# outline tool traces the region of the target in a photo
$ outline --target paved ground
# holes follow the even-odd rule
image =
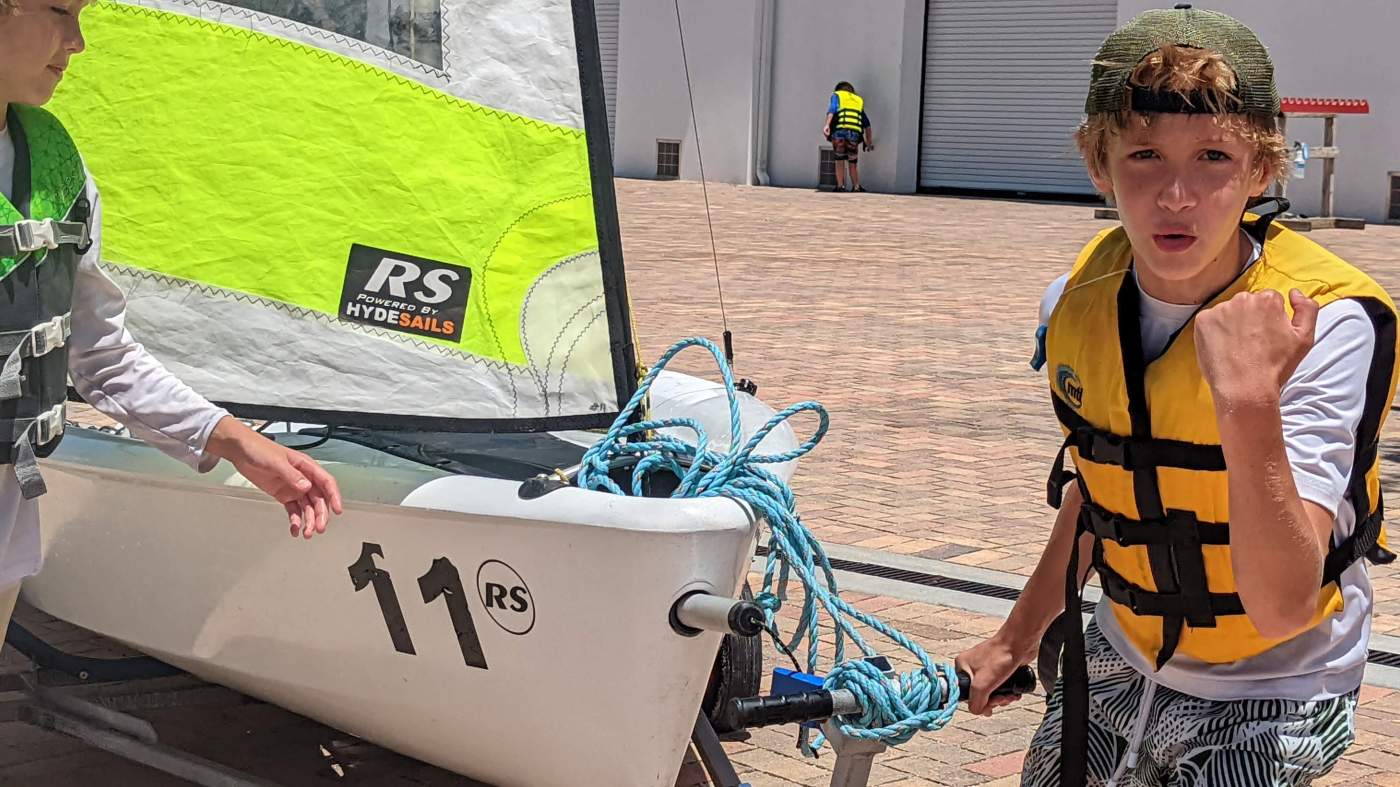
[[[1028,574],[1051,519],[1039,498],[1051,455],[1058,442],[1041,377],[1027,369],[1037,303],[1045,284],[1066,269],[1080,245],[1102,226],[1087,207],[987,200],[833,194],[711,185],[710,190],[729,324],[735,334],[739,373],[759,381],[763,398],[775,406],[811,397],[832,410],[833,431],[795,480],[805,519],[825,541]],[[644,356],[652,360],[673,340],[698,333],[719,339],[722,328],[699,185],[620,181],[620,203],[631,293]],[[466,784],[459,778],[349,740],[333,730],[265,705],[224,705],[211,709],[181,709],[147,713],[169,742],[291,786],[340,779],[330,765],[348,772],[347,784]],[[1015,785],[1020,756],[1043,707],[1035,697],[988,719],[959,716],[951,728],[915,740],[880,759],[872,785]],[[164,785],[176,782],[15,723],[0,725],[0,785]],[[1328,784],[1400,785],[1400,694],[1366,686],[1357,742]],[[995,629],[996,617],[885,597],[854,596],[916,638],[937,657],[950,657]],[[786,731],[759,731],[749,743],[727,745],[743,774],[756,785],[825,785],[831,759],[802,760]],[[1363,232],[1327,231],[1317,236],[1400,293],[1400,227],[1372,227]],[[108,653],[111,644],[23,609],[19,617],[72,650]],[[1378,632],[1400,633],[1400,581],[1392,569],[1377,570]],[[0,674],[25,667],[13,654],[0,660]],[[1396,482],[1395,465],[1387,464],[1387,484]],[[707,370],[698,353],[689,368]]]
[[[1068,269],[1082,244],[1107,225],[1084,206],[918,196],[857,195],[713,185],[709,189],[730,327],[735,334],[737,372],[759,381],[761,396],[773,406],[815,398],[832,412],[832,431],[794,481],[808,519],[824,540],[1026,574],[1032,569],[1053,516],[1043,502],[1043,484],[1060,439],[1043,374],[1029,370],[1039,301],[1047,283]],[[625,250],[644,358],[656,358],[674,339],[699,333],[717,338],[722,330],[700,188],[696,183],[623,182],[621,194]],[[1400,294],[1400,226],[1373,226],[1364,231],[1327,230],[1312,235]],[[1377,571],[1378,633],[1400,632],[1400,598],[1400,572]],[[1387,462],[1385,480],[1393,495],[1400,480],[1400,465]]]

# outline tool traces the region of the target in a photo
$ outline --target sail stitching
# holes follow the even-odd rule
[[[445,70],[453,55],[454,51],[450,45],[449,22],[450,15],[441,12],[441,5],[439,5],[439,10],[440,40],[439,44],[441,52],[442,68],[439,72],[449,79],[450,75]]]
[[[415,339],[402,334],[346,321],[325,313],[246,293],[170,276],[147,270],[105,261],[100,266],[117,271],[124,275],[158,283],[166,287],[195,291],[207,295],[269,308],[303,319],[308,318],[323,323],[364,334],[395,341],[399,343],[434,352],[445,357],[468,360],[495,370],[505,372],[513,380],[518,366],[506,362],[493,360],[460,350]]]
[[[148,16],[166,17],[188,26],[205,27],[232,35],[265,41],[281,47],[300,50],[319,59],[335,61],[342,65],[380,77],[387,81],[396,82],[426,96],[472,111],[543,130],[560,136],[584,138],[584,131],[560,126],[464,100],[410,79],[394,74],[374,65],[301,43],[234,26],[224,25],[200,18],[108,1],[103,7],[117,12]]]
[[[545,402],[546,416],[549,412],[548,393],[548,370],[542,379],[538,373],[538,363],[534,357],[525,333],[525,324],[531,303],[537,289],[547,278],[575,262],[597,255],[597,251],[591,250],[562,259],[538,277],[530,286],[523,301],[521,311],[521,343],[524,350],[531,376]]]
[[[559,401],[559,408],[563,410],[565,372],[576,348],[599,318],[604,316],[605,310],[600,310],[595,312],[592,318],[579,334],[575,338],[566,355],[561,370],[559,386],[556,390],[556,395]],[[546,403],[548,399],[547,391],[545,395]],[[595,300],[602,299],[599,295]]]
[[[489,306],[486,281],[491,262],[500,246],[518,224],[532,214],[547,207],[576,199],[590,197],[590,192],[581,193],[555,199],[537,205],[522,213],[501,232],[490,250],[486,253],[481,272],[481,287],[477,288],[486,325],[490,333],[499,355],[506,356]],[[513,410],[518,409],[518,392],[513,375],[510,379]]]
[[[579,307],[559,329],[556,333],[548,355],[544,372],[545,388],[541,391],[546,403],[546,415],[550,414],[548,402],[548,387],[555,356],[559,343],[575,320],[587,310],[595,305],[604,296],[600,295],[595,296],[587,302]],[[560,389],[562,393],[566,370],[574,348],[583,334],[581,333],[575,340],[560,367]],[[596,319],[596,313],[593,321],[583,327],[584,334],[588,329]]]

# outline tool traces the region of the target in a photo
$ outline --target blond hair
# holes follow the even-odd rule
[[[1220,128],[1238,134],[1254,147],[1254,168],[1267,174],[1271,182],[1283,179],[1289,165],[1289,151],[1274,117],[1258,113],[1242,114],[1238,112],[1241,102],[1235,91],[1237,84],[1235,72],[1221,54],[1208,50],[1167,44],[1145,57],[1136,67],[1129,79],[1127,90],[1135,86],[1157,93],[1176,94],[1189,106],[1194,99],[1203,105],[1195,108],[1210,113]],[[1153,123],[1152,113],[1129,111],[1090,114],[1075,133],[1076,144],[1088,167],[1097,174],[1106,171],[1109,139],[1134,127],[1147,127]]]

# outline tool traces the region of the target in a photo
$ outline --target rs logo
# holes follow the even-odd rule
[[[411,295],[417,302],[425,304],[437,304],[447,300],[453,293],[450,285],[462,279],[459,272],[446,268],[433,269],[424,275],[420,266],[411,262],[385,257],[381,261],[365,286],[365,290],[383,294],[386,284],[390,295],[400,298],[409,297],[406,292],[406,285],[420,281],[426,289],[415,290]]]
[[[477,575],[478,589],[484,606],[494,622],[505,631],[518,635],[527,634],[533,627],[535,620],[534,604],[528,588],[518,573],[508,565],[498,560],[488,560],[481,565]]]

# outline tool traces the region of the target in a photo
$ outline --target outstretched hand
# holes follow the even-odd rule
[[[225,417],[215,428],[209,439],[207,449],[210,453],[230,461],[244,478],[283,505],[287,513],[291,535],[310,539],[314,534],[324,533],[331,514],[342,514],[342,501],[336,480],[310,457],[272,441],[231,417]]]

